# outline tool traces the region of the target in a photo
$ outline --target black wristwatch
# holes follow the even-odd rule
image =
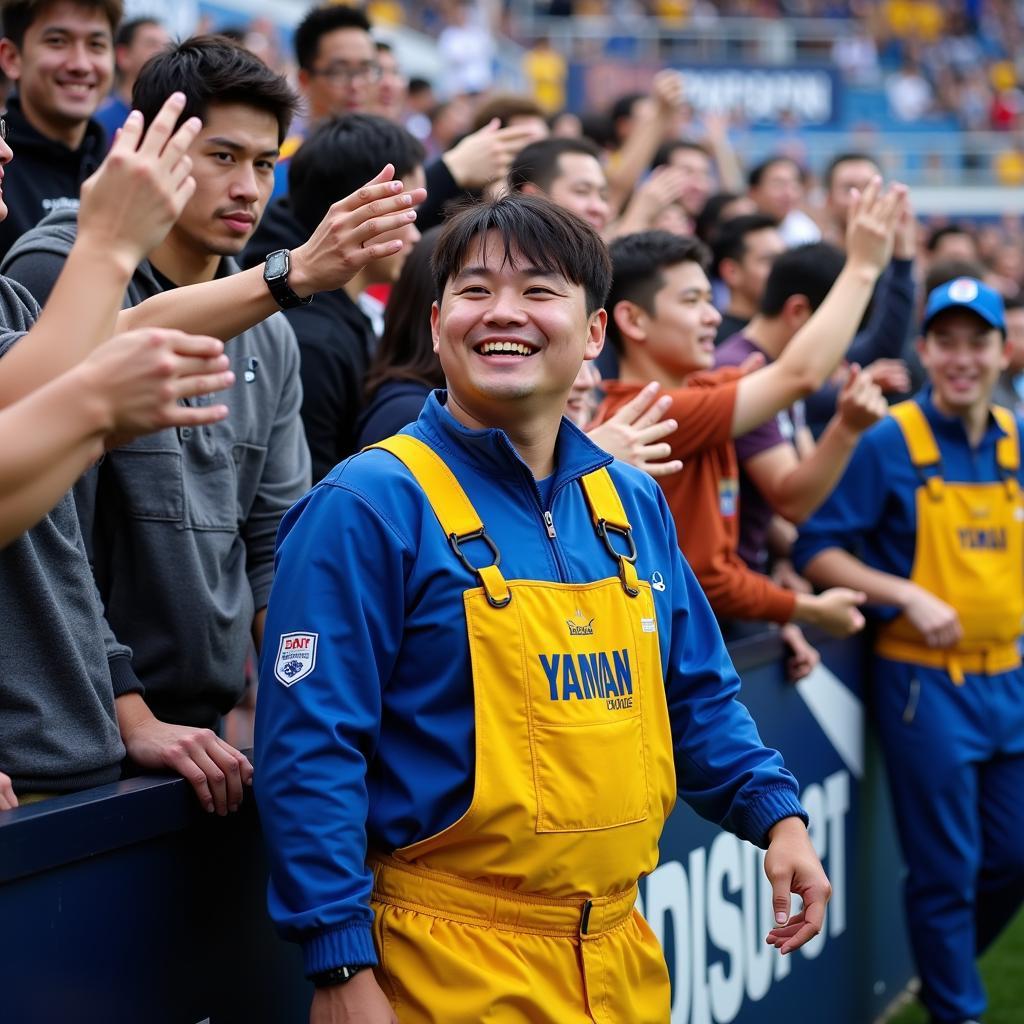
[[[344,965],[310,975],[310,979],[316,988],[332,987],[345,984],[352,979],[355,975],[371,966],[367,964],[356,964],[354,965]]]
[[[312,295],[302,298],[295,293],[289,285],[288,280],[290,269],[290,252],[286,249],[280,249],[268,255],[265,262],[264,271],[264,279],[274,299],[282,309],[289,309],[308,304],[312,301]]]

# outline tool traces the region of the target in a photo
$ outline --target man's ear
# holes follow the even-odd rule
[[[719,264],[719,275],[722,281],[730,288],[736,287],[735,286],[739,269],[739,263],[731,258],[722,258]]]
[[[525,182],[518,186],[518,191],[525,195],[544,197],[547,195],[544,191],[532,182]]]
[[[620,335],[623,339],[640,345],[646,340],[649,317],[645,310],[634,302],[627,300],[621,300],[616,302],[612,310],[611,315]]]
[[[584,357],[584,360],[591,360],[597,357],[603,348],[605,341],[608,316],[606,311],[602,308],[591,314],[588,323],[588,334]]]
[[[430,315],[430,321],[432,337],[432,347],[436,355],[439,351],[439,320],[440,314],[438,301],[432,303]]]
[[[809,301],[805,295],[799,294],[793,294],[786,299],[783,306],[783,317],[797,329],[809,320],[812,314]]]
[[[0,69],[12,82],[20,80],[22,63],[20,49],[9,38],[1,38],[0,43]]]

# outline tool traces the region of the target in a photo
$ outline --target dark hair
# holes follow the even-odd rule
[[[694,228],[695,235],[708,245],[712,245],[721,225],[721,213],[728,205],[738,199],[743,198],[741,194],[728,191],[720,191],[710,196],[695,221]]]
[[[365,399],[368,404],[379,388],[388,380],[410,380],[435,388],[444,387],[444,374],[433,348],[430,324],[430,312],[435,286],[430,262],[444,226],[437,226],[424,233],[407,257],[399,277],[392,289],[392,298],[385,311],[383,334],[369,369],[365,385]]]
[[[3,36],[8,39],[19,49],[23,46],[26,30],[50,7],[54,6],[59,0],[5,0],[0,6],[2,10],[2,20]],[[76,5],[84,8],[101,11],[110,23],[111,33],[115,31],[123,16],[123,0],[75,0]]]
[[[1014,310],[1024,309],[1024,296],[1019,292],[1016,296],[1008,297],[1004,296],[1004,310],[1007,312]]]
[[[947,258],[936,261],[927,271],[924,283],[924,295],[928,295],[935,289],[948,282],[960,277],[966,277],[983,280],[986,273],[986,268],[981,262],[959,258]]]
[[[966,235],[974,240],[974,233],[971,229],[964,225],[953,223],[940,226],[931,230],[928,235],[925,245],[926,250],[930,253],[934,253],[938,247],[939,243],[946,237],[952,235]]]
[[[721,263],[725,258],[740,262],[745,255],[748,235],[763,230],[776,229],[777,223],[775,219],[765,214],[756,213],[735,217],[720,223],[712,248],[713,256],[712,269],[716,276],[720,276]]]
[[[613,124],[623,118],[632,116],[633,108],[638,101],[646,98],[647,94],[642,92],[635,92],[622,95],[614,101],[609,111],[609,116]]]
[[[428,80],[424,78],[414,76],[409,79],[408,86],[408,91],[409,95],[414,95],[420,92],[427,92],[433,89],[432,83]]]
[[[375,40],[374,45],[378,53],[394,53],[394,48],[391,43],[383,40]]]
[[[322,37],[335,31],[347,29],[355,29],[370,33],[371,25],[365,14],[357,8],[344,5],[328,5],[312,8],[297,26],[294,33],[293,42],[297,62],[300,68],[310,70],[318,54],[320,41]]]
[[[114,45],[118,47],[130,47],[133,43],[138,32],[143,28],[151,26],[162,27],[161,21],[154,17],[140,17],[121,22],[114,36]]]
[[[217,34],[193,37],[173,45],[151,58],[143,67],[133,89],[132,106],[141,111],[147,125],[153,120],[170,94],[180,90],[186,97],[186,103],[178,124],[193,116],[204,118],[210,106],[217,104],[240,104],[268,112],[277,119],[279,143],[284,140],[299,100],[285,78],[271,70],[265,63],[240,44]]]
[[[653,316],[655,297],[664,285],[663,270],[687,262],[695,263],[706,272],[709,265],[710,255],[705,245],[696,238],[677,235],[666,231],[646,231],[623,236],[615,240],[610,247],[613,272],[612,283],[607,302],[609,313],[607,335],[617,352],[623,353],[623,340],[614,321],[613,310],[619,301],[632,301]]]
[[[811,243],[788,250],[777,257],[770,272],[760,304],[760,314],[770,317],[778,316],[782,311],[787,300],[796,294],[806,298],[812,312],[817,310],[833,286],[845,263],[845,253],[837,247],[827,243]]]
[[[432,264],[436,297],[439,302],[446,283],[462,269],[474,243],[493,231],[500,235],[504,251],[504,263],[515,269],[520,261],[544,271],[558,274],[584,289],[588,315],[604,305],[611,278],[611,267],[607,247],[592,227],[580,218],[541,196],[507,193],[493,200],[469,203],[457,209],[449,219],[437,244]]]
[[[600,151],[590,140],[575,138],[551,138],[535,142],[523,148],[512,161],[508,173],[508,187],[514,191],[520,190],[525,183],[533,184],[546,193],[559,174],[559,161],[563,155],[576,154],[592,157],[600,163]]]
[[[386,163],[394,164],[396,178],[401,178],[421,166],[425,158],[425,151],[421,143],[404,128],[381,116],[355,113],[327,118],[315,128],[292,158],[288,172],[289,200],[292,211],[299,223],[310,232],[319,224],[332,204],[356,191],[379,172]]]
[[[759,187],[769,169],[779,164],[788,164],[796,170],[798,178],[802,184],[806,179],[806,172],[797,161],[790,157],[782,155],[775,155],[764,160],[754,166],[748,173],[748,187],[752,189]]]
[[[500,127],[507,127],[511,121],[518,117],[534,117],[547,120],[542,107],[530,96],[514,93],[498,93],[483,102],[475,113],[470,133],[480,130],[496,117],[500,120]]]
[[[652,169],[670,164],[672,155],[680,151],[691,151],[700,153],[710,161],[714,161],[712,155],[706,146],[693,140],[681,139],[675,139],[660,145],[656,152],[652,161]]]
[[[867,162],[878,168],[878,161],[867,153],[856,151],[849,151],[838,154],[831,159],[826,167],[823,178],[824,186],[826,192],[831,189],[835,172],[840,165],[847,162]]]

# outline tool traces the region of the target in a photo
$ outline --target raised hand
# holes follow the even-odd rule
[[[183,93],[173,93],[145,132],[141,113],[133,110],[119,132],[106,158],[94,174],[82,185],[78,225],[78,237],[123,260],[128,274],[166,236],[196,189],[191,173],[192,162],[187,152],[202,127],[198,118],[191,118],[178,128],[174,128],[186,103]]]
[[[860,369],[859,365],[852,363],[846,381],[838,397],[837,404],[837,413],[841,422],[851,433],[860,434],[886,416],[888,411],[888,405],[879,386],[868,372]]]
[[[494,118],[485,126],[464,138],[450,150],[442,155],[442,159],[458,186],[464,189],[479,189],[506,175],[513,159],[527,145],[544,137],[535,125],[511,125],[501,129],[499,119]]]
[[[846,243],[848,265],[866,269],[877,275],[888,265],[892,255],[896,228],[904,214],[907,197],[906,186],[896,183],[883,191],[881,178],[876,175],[862,193],[853,192],[848,224]]]
[[[191,336],[175,330],[141,329],[116,336],[98,348],[71,372],[77,374],[102,404],[108,426],[106,447],[115,447],[137,436],[171,426],[195,426],[215,422],[227,416],[228,408],[223,404],[190,406],[179,405],[179,400],[219,391],[231,386],[234,380],[222,342],[210,337]]]
[[[587,433],[591,440],[614,456],[643,470],[653,477],[663,477],[680,471],[683,467],[682,461],[670,458],[672,453],[671,446],[662,440],[677,430],[678,424],[674,419],[661,420],[671,405],[670,395],[658,397],[659,385],[654,381],[646,386],[632,399],[607,420]]]
[[[340,288],[371,261],[393,255],[403,249],[403,240],[382,237],[406,226],[416,219],[415,207],[426,198],[426,190],[419,188],[407,191],[401,181],[394,180],[394,166],[388,163],[378,175],[356,192],[332,205],[323,219],[305,244],[292,251],[290,285],[301,296]]]

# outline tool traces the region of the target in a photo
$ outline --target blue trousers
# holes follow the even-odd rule
[[[922,1000],[936,1022],[956,1022],[980,1016],[987,1003],[975,959],[998,935],[1024,901],[1024,668],[992,676],[968,674],[962,687],[955,686],[945,671],[876,658],[873,691],[874,710],[885,757],[902,848],[908,871],[905,888],[906,912],[910,937],[922,985]]]

